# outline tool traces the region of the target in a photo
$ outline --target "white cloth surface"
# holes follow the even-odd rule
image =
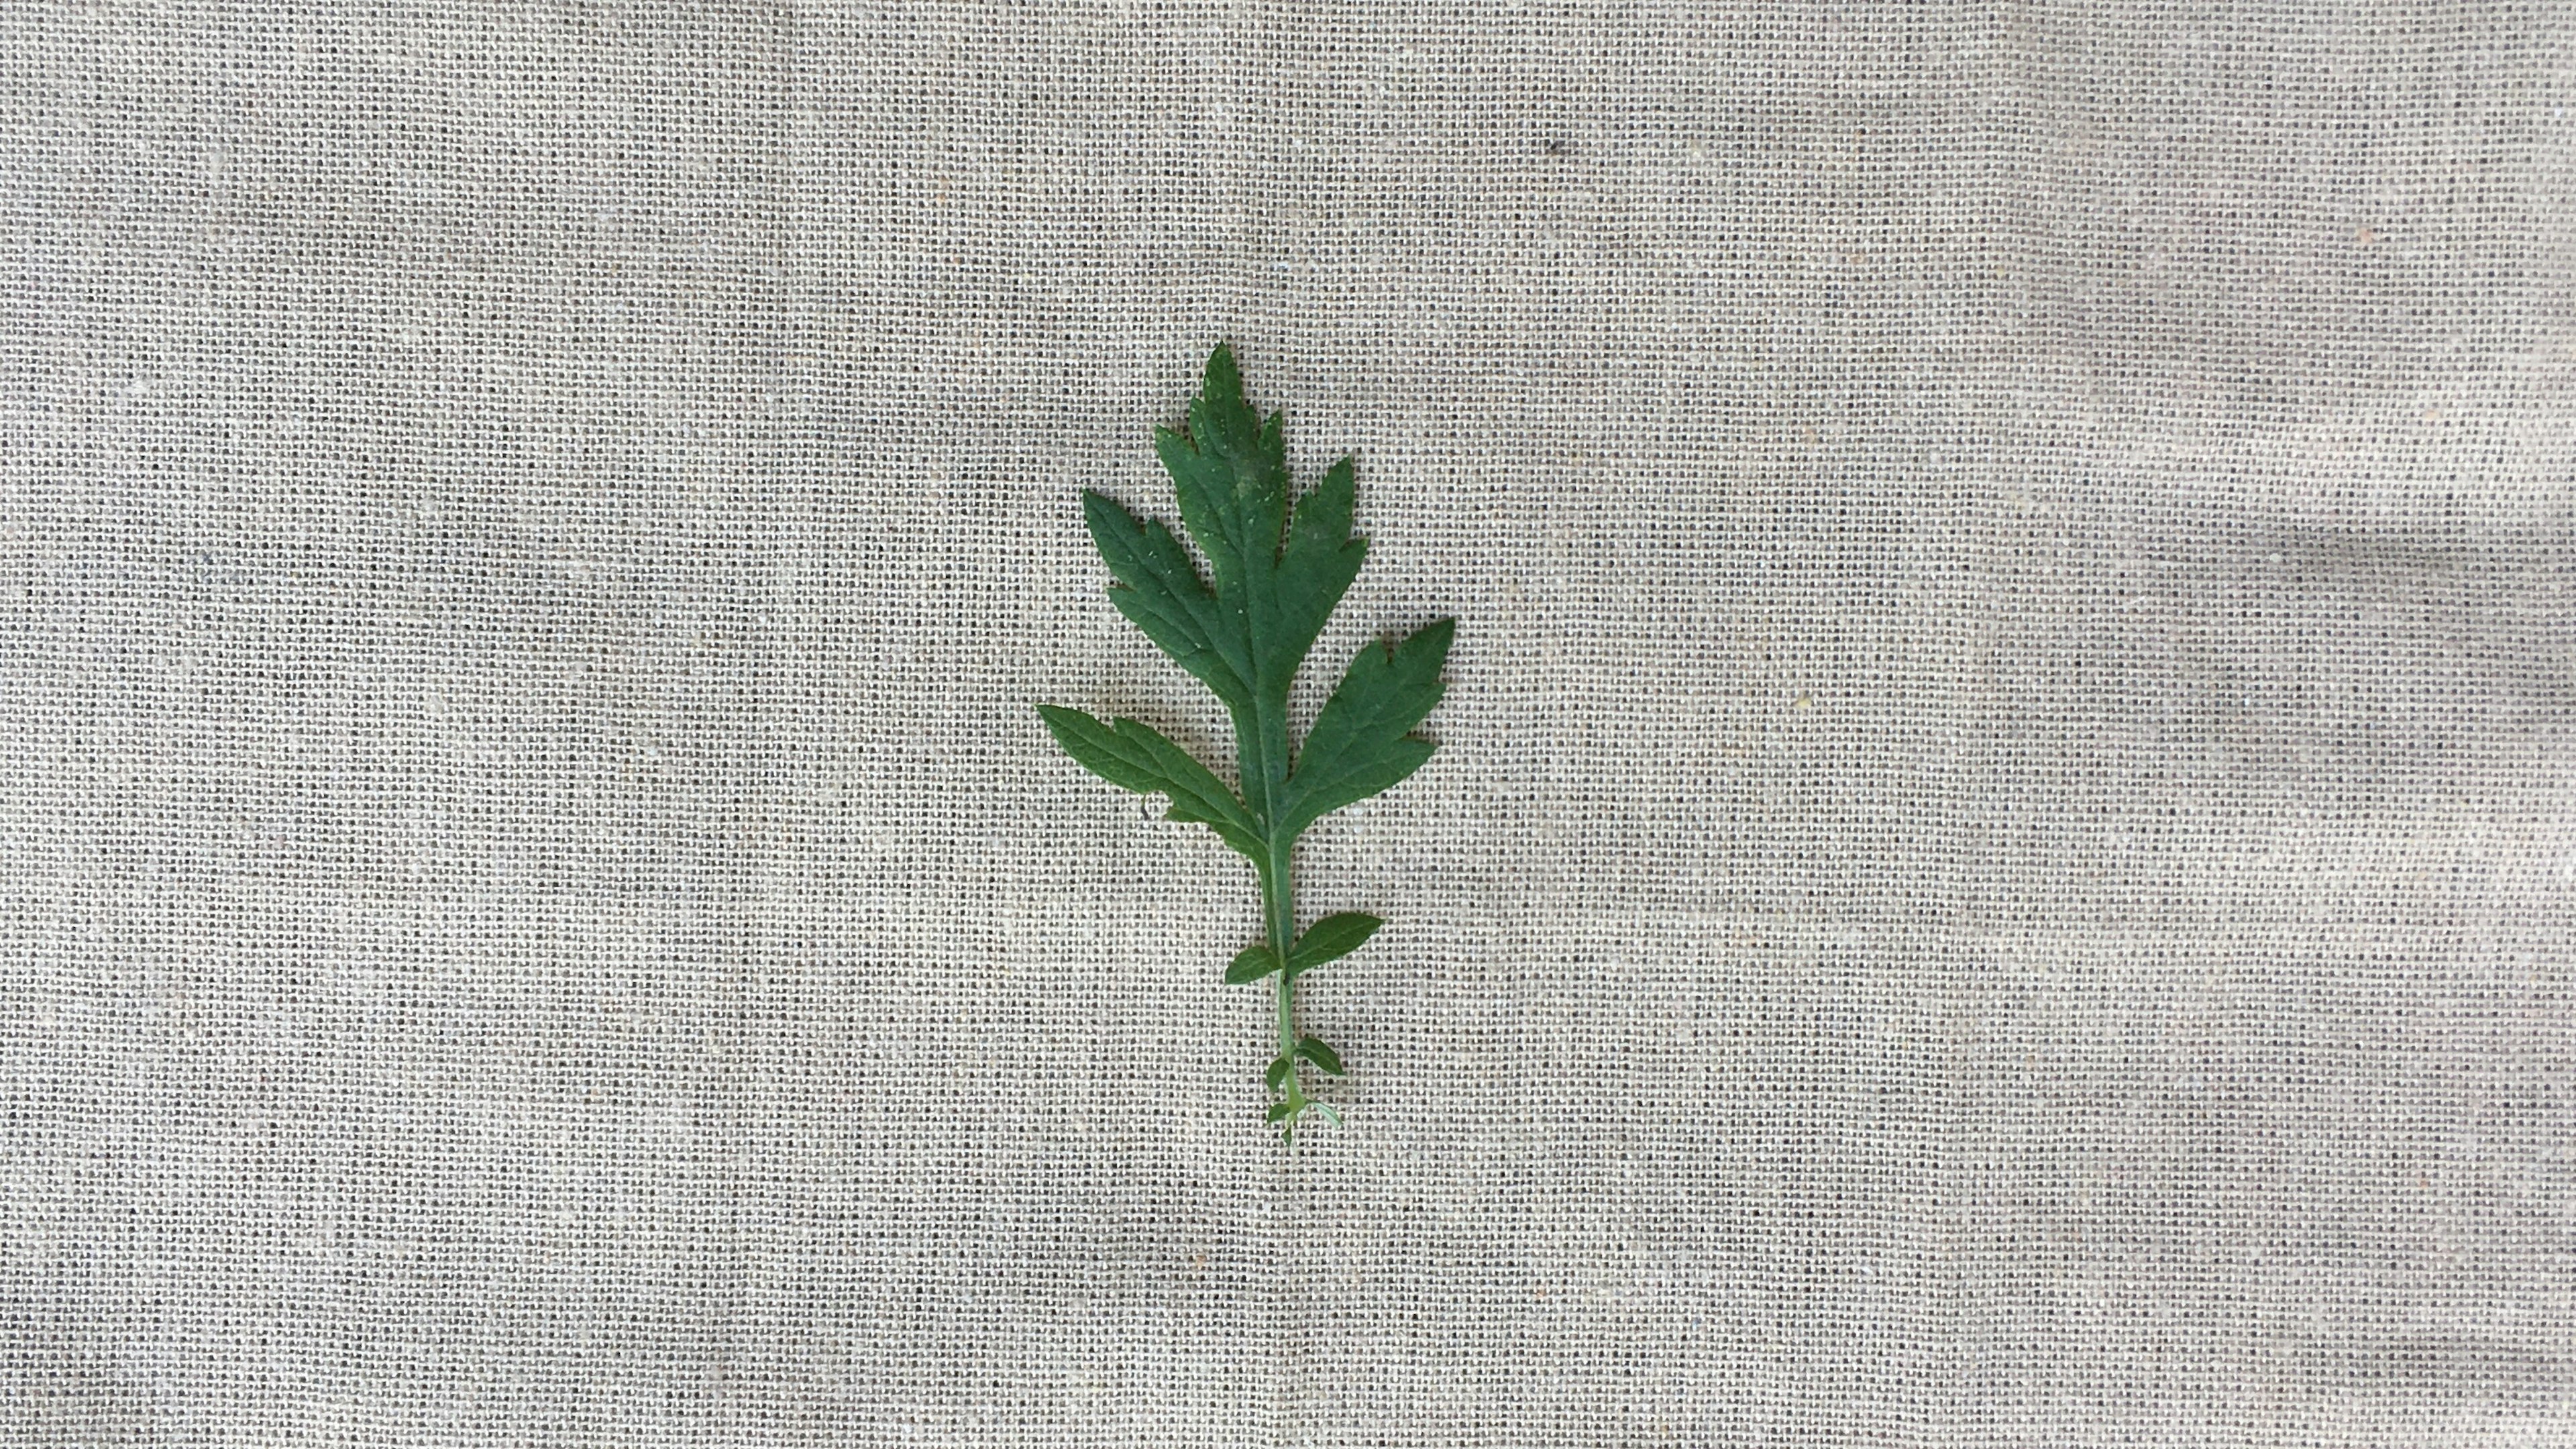
[[[2537,4],[1309,4],[63,4],[0,11],[0,741],[0,1440],[22,1445],[2328,1446],[2576,1443],[2576,1050],[2568,944],[2576,855],[2569,9]],[[1171,517],[1150,444],[1223,338],[1307,477],[1351,451],[1372,558],[1307,671],[1307,710],[1362,640],[1452,614],[1460,627],[1427,769],[1309,833],[1300,908],[1385,915],[1377,941],[1306,979],[1303,1011],[1349,1062],[1348,1119],[1284,1156],[1259,1121],[1268,1003],[1215,977],[1257,927],[1251,872],[1058,754],[1032,703],[1140,715],[1225,763],[1217,706],[1112,610],[1077,505],[1084,486]]]

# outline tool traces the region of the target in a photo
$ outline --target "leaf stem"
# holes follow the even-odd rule
[[[1286,966],[1294,940],[1294,914],[1291,869],[1292,842],[1276,841],[1271,844],[1268,868],[1261,872],[1265,898],[1265,912],[1270,946],[1282,966],[1275,975],[1280,1057],[1288,1063],[1282,1086],[1289,1111],[1283,1120],[1283,1136],[1293,1139],[1295,1121],[1306,1105],[1295,1048],[1298,1042],[1294,1019],[1293,976]]]

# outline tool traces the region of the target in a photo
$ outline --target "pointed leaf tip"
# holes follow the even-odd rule
[[[1228,984],[1247,984],[1256,982],[1279,970],[1281,965],[1277,956],[1265,945],[1255,945],[1239,953],[1226,970],[1223,980]]]
[[[1384,924],[1381,918],[1358,912],[1344,912],[1328,916],[1316,922],[1292,945],[1287,969],[1294,975],[1348,955],[1359,948]]]
[[[1333,1076],[1346,1075],[1341,1060],[1333,1049],[1319,1039],[1310,1036],[1301,1039],[1295,1050],[1295,1055],[1311,1063],[1319,1069]]]
[[[1212,773],[1167,738],[1138,721],[1125,718],[1104,722],[1078,710],[1042,704],[1037,708],[1057,742],[1082,766],[1119,787],[1144,794],[1163,794],[1171,799],[1170,819],[1209,825],[1230,847],[1258,862],[1264,843],[1260,827],[1241,802]]]

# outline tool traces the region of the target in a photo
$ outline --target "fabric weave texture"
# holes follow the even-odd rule
[[[28,3],[0,9],[0,1172],[0,1441],[16,1445],[2452,1446],[2576,1443],[2576,523],[2574,13],[2523,3],[1283,3]],[[1308,666],[1301,729],[1354,649],[1441,616],[1460,621],[1428,767],[1306,835],[1300,907],[1386,916],[1367,948],[1300,983],[1306,1026],[1342,1050],[1347,1123],[1281,1149],[1259,1120],[1268,999],[1217,979],[1260,922],[1252,873],[1214,839],[1086,776],[1047,741],[1033,702],[1134,716],[1227,763],[1224,717],[1104,599],[1080,490],[1172,516],[1151,445],[1225,339],[1304,480],[1352,452],[1369,561]]]

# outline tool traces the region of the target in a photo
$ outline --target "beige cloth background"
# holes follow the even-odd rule
[[[0,822],[0,1440],[23,1445],[2454,1445],[2576,1442],[2571,515],[2571,11],[2535,4],[607,4],[20,4],[0,10],[6,256]],[[1301,904],[1389,917],[1366,951],[1309,979],[1307,1020],[1351,1061],[1350,1124],[1284,1161],[1257,1121],[1264,1003],[1214,977],[1256,919],[1250,871],[1055,754],[1030,702],[1134,712],[1213,749],[1215,705],[1109,609],[1076,505],[1084,485],[1169,513],[1147,443],[1225,337],[1306,470],[1354,450],[1372,561],[1321,649],[1309,706],[1360,639],[1447,613],[1462,621],[1431,767],[1308,837]]]

